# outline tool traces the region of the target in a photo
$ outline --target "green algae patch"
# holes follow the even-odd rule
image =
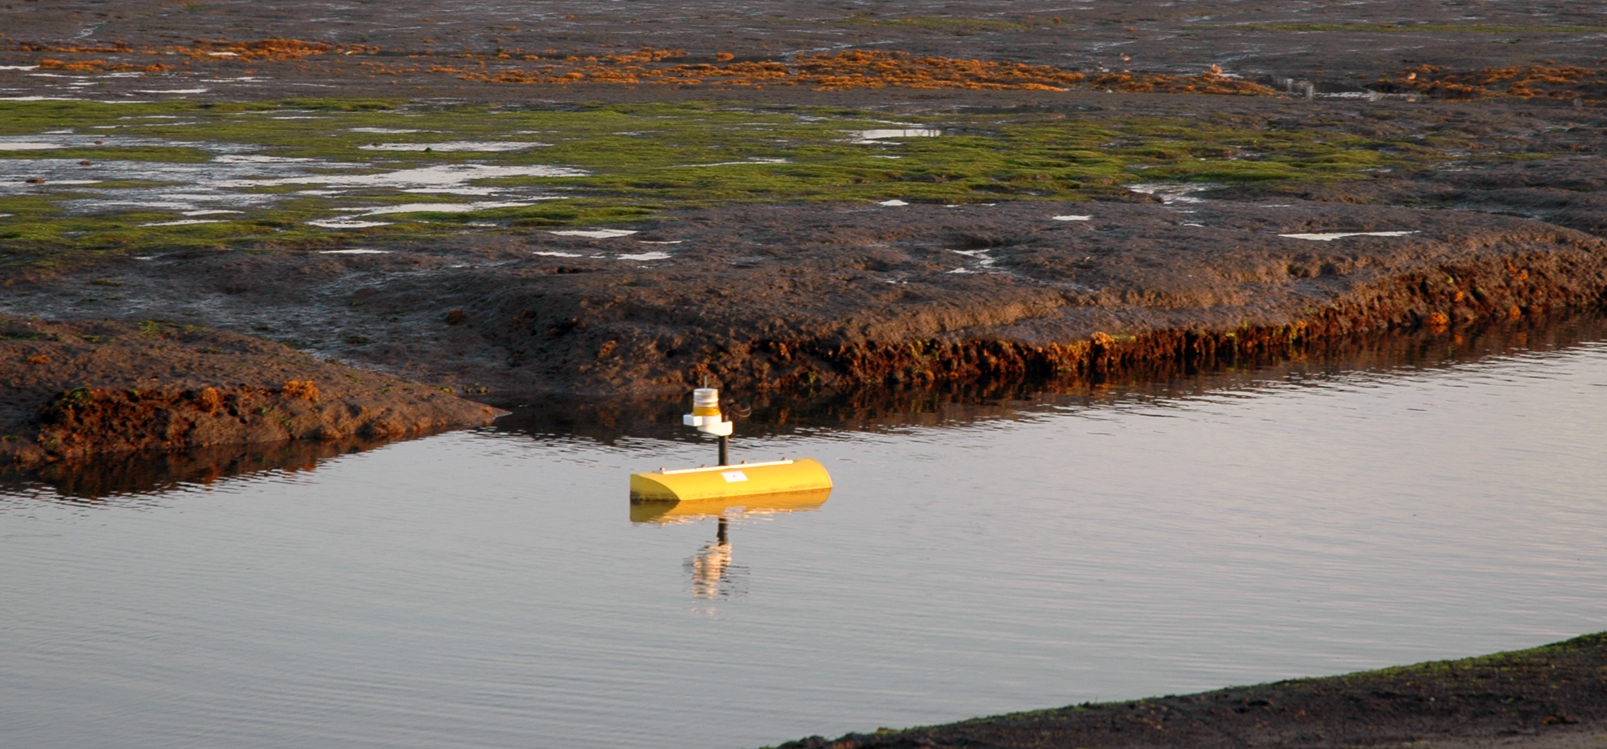
[[[0,196],[0,230],[7,242],[1,265],[45,268],[76,267],[112,256],[165,248],[217,250],[335,245],[367,239],[407,239],[447,232],[512,231],[636,222],[670,211],[735,203],[899,200],[951,204],[1005,200],[1083,201],[1125,191],[1120,185],[1184,180],[1231,184],[1346,180],[1386,170],[1422,168],[1457,158],[1470,140],[1456,133],[1361,133],[1344,119],[1287,129],[1272,119],[1218,116],[1196,120],[1050,111],[959,112],[898,115],[836,107],[755,107],[706,102],[571,106],[436,106],[385,100],[292,99],[275,102],[111,105],[91,102],[0,102],[0,136],[67,145],[49,150],[0,150],[0,178],[22,183],[25,195]]]
[[[87,128],[116,125],[125,120],[141,116],[171,116],[175,110],[186,111],[195,107],[182,103],[148,103],[110,104],[87,101],[0,101],[0,136],[33,134],[64,127]]]
[[[115,160],[122,161],[144,161],[174,163],[201,163],[211,160],[212,154],[199,148],[180,146],[86,146],[40,150],[0,150],[0,159],[31,160],[46,158],[79,161]]]

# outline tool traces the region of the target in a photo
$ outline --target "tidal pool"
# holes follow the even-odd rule
[[[320,461],[312,470],[280,470],[91,500],[15,483],[0,496],[0,638],[0,744],[8,746],[231,747],[747,747],[814,734],[939,722],[1004,711],[1182,692],[1526,647],[1607,628],[1607,472],[1601,416],[1607,413],[1607,342],[1596,340],[1438,364],[1247,376],[1203,390],[1048,397],[966,411],[963,417],[884,418],[842,427],[737,427],[733,459],[815,456],[831,470],[837,487],[822,505],[729,511],[723,549],[712,517],[633,515],[626,494],[628,472],[711,462],[714,445],[625,433],[599,440],[561,429],[529,434],[507,426],[440,436]]]

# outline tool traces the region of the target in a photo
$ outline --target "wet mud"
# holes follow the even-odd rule
[[[1327,678],[1299,680],[1118,703],[1088,704],[978,719],[941,726],[845,735],[833,741],[817,737],[781,744],[779,749],[908,749],[919,747],[1250,747],[1273,746],[1323,747],[1444,746],[1584,747],[1596,744],[1607,719],[1607,632],[1538,648],[1456,661],[1442,661]]]
[[[71,324],[12,318],[0,320],[0,436],[0,464],[31,468],[54,464],[78,464],[93,456],[136,453],[147,454],[242,444],[271,445],[294,441],[330,443],[397,439],[490,422],[498,411],[424,386],[316,360],[278,344],[235,334],[152,322],[139,325],[102,321]]]

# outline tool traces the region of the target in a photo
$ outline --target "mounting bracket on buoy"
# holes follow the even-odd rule
[[[733,431],[733,423],[725,419],[719,408],[719,394],[717,388],[694,388],[693,395],[693,412],[683,416],[683,424],[694,428],[703,433],[719,437],[719,465],[729,465],[729,438]]]

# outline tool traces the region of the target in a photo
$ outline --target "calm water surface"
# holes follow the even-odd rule
[[[65,499],[46,486],[0,496],[0,745],[22,747],[745,747],[810,735],[953,720],[987,713],[1170,693],[1525,647],[1607,628],[1607,343],[1501,356],[1456,365],[1234,387],[1192,397],[1124,399],[947,426],[791,433],[736,441],[734,458],[817,457],[832,471],[838,488],[817,511],[732,513],[728,562],[714,549],[715,520],[632,524],[625,490],[629,471],[710,461],[713,446],[638,438],[612,443],[491,431],[450,434],[323,462],[315,471],[271,473],[95,502]]]

